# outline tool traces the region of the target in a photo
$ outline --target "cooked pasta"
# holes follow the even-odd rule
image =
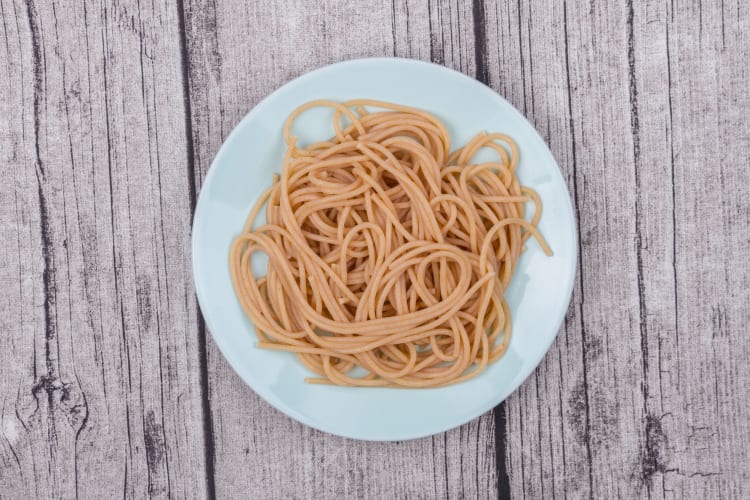
[[[230,265],[234,288],[244,310],[256,327],[259,348],[294,352],[307,368],[318,375],[307,382],[355,386],[435,387],[472,379],[505,353],[511,336],[511,315],[504,296],[528,237],[533,236],[548,256],[552,252],[536,229],[542,209],[538,194],[520,184],[516,172],[520,153],[514,141],[505,134],[481,133],[453,152],[445,125],[431,114],[405,106],[370,100],[355,100],[342,103],[320,100],[298,107],[287,119],[284,130],[287,147],[281,173],[253,207],[246,224],[231,246]],[[333,108],[333,138],[306,146],[298,144],[291,127],[301,113],[318,106]],[[255,276],[251,263],[255,253],[266,254],[268,261],[265,276]],[[482,148],[493,151],[493,161],[474,161]],[[525,203],[534,202],[533,216],[527,221]],[[265,222],[257,220],[265,206]]]

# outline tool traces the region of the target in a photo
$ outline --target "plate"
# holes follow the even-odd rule
[[[556,160],[531,124],[510,104],[486,86],[458,72],[431,63],[395,58],[375,58],[346,61],[321,68],[291,81],[264,99],[241,120],[220,148],[203,183],[194,217],[192,241],[194,281],[200,306],[211,334],[230,365],[255,392],[277,409],[300,422],[326,432],[350,438],[387,441],[412,439],[438,433],[461,425],[498,405],[535,369],[551,345],[564,318],[574,283],[577,244],[574,217],[570,197]],[[483,130],[506,133],[516,140],[520,149],[519,179],[538,192],[544,205],[539,227],[555,254],[547,258],[535,242],[530,240],[506,295],[512,313],[513,333],[508,352],[479,376],[461,384],[435,389],[358,388],[306,384],[303,379],[311,374],[292,353],[263,350],[255,347],[256,337],[252,323],[246,317],[234,293],[229,273],[228,256],[231,241],[241,230],[254,201],[272,181],[272,173],[279,172],[285,146],[282,135],[283,121],[297,106],[314,99],[347,100],[357,98],[369,98],[403,104],[432,112],[447,125],[454,148]],[[306,112],[295,126],[302,144],[333,135],[330,108]]]

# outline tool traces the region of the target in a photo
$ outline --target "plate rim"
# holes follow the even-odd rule
[[[215,154],[203,180],[196,200],[191,227],[191,245],[192,277],[199,310],[205,324],[223,357],[243,383],[268,404],[289,417],[303,424],[325,433],[356,440],[387,442],[413,440],[442,433],[461,426],[475,419],[501,404],[521,386],[537,368],[549,351],[558,335],[571,304],[573,291],[576,283],[579,254],[578,223],[571,194],[561,168],[546,142],[531,122],[514,106],[495,90],[474,78],[451,68],[427,61],[397,57],[365,57],[345,60],[325,65],[299,75],[278,87],[260,100],[236,123]],[[568,265],[570,278],[565,295],[565,308],[554,323],[554,333],[526,369],[503,391],[498,391],[484,404],[470,411],[468,415],[436,428],[421,432],[400,434],[395,430],[375,435],[364,431],[358,435],[337,431],[334,426],[327,428],[308,416],[274,398],[263,389],[259,389],[260,384],[245,377],[237,365],[227,353],[231,348],[214,327],[216,323],[207,311],[209,302],[206,296],[207,292],[199,279],[200,256],[199,243],[196,237],[205,221],[200,215],[206,192],[218,170],[217,165],[225,154],[228,146],[258,111],[275,94],[304,84],[305,80],[316,75],[344,67],[378,63],[415,65],[444,72],[460,79],[506,104],[516,117],[529,125],[531,131],[543,146],[543,153],[551,160],[555,167],[554,171],[565,190],[566,211],[572,224],[572,253]]]

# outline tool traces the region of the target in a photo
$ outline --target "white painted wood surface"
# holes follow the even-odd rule
[[[717,2],[565,2],[381,0],[372,2],[319,1],[201,2],[197,0],[86,2],[0,0],[0,169],[0,251],[0,498],[635,498],[744,498],[750,488],[750,345],[742,334],[750,313],[750,7],[740,0]],[[289,79],[327,63],[356,57],[396,55],[443,63],[488,84],[521,110],[544,136],[564,171],[579,217],[580,256],[578,282],[563,330],[539,368],[502,406],[463,427],[431,438],[398,443],[365,443],[333,437],[302,426],[269,407],[237,378],[222,358],[200,318],[192,288],[189,247],[192,208],[211,159],[230,130],[255,103]]]

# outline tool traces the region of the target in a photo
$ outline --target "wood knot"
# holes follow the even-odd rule
[[[63,415],[76,433],[86,424],[88,416],[88,408],[85,395],[77,384],[65,382],[55,375],[42,375],[32,387],[31,391],[38,404],[36,412],[40,406],[46,406],[49,413],[59,413]]]
[[[665,455],[667,443],[667,438],[663,431],[660,417],[648,414],[646,417],[646,429],[645,427],[646,441],[641,462],[642,474],[643,482],[650,482],[653,476],[657,473],[664,473],[667,468],[667,461]]]

